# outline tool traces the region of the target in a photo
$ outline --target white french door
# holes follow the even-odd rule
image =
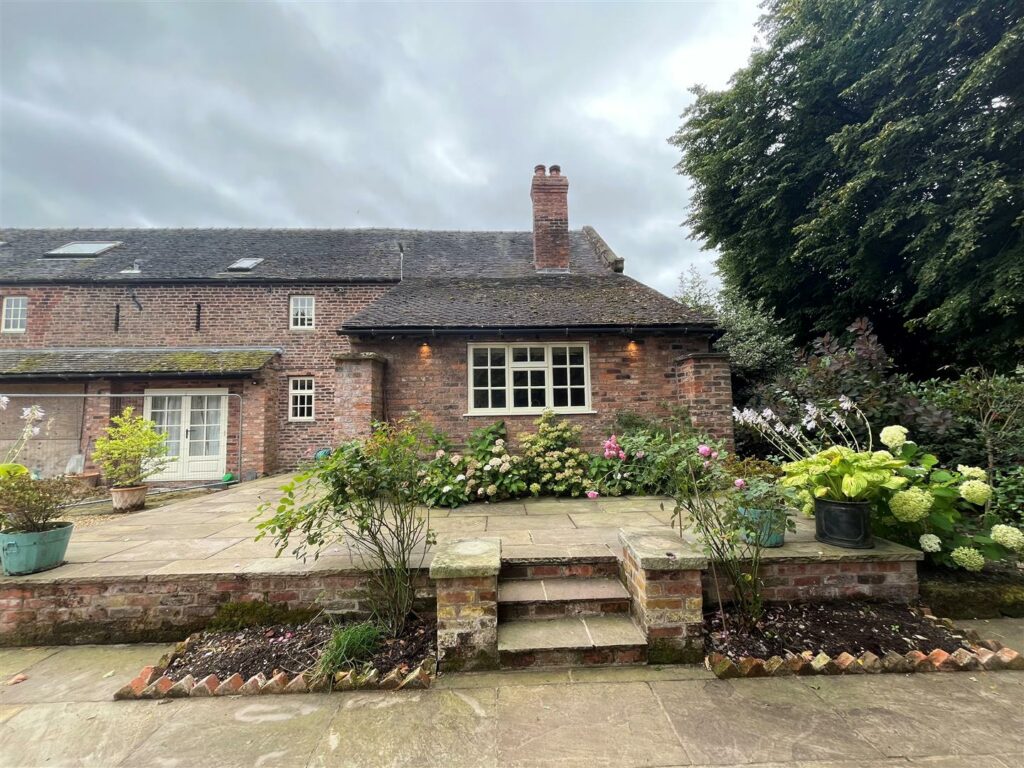
[[[158,481],[205,480],[220,479],[226,471],[227,389],[176,389],[172,390],[146,390],[145,417],[155,422],[159,430],[167,435],[168,455],[172,460],[165,469],[150,479]]]

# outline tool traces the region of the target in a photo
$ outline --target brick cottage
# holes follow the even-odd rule
[[[587,446],[599,444],[619,410],[656,416],[685,405],[698,427],[727,440],[731,436],[729,364],[724,356],[709,351],[715,332],[712,321],[623,274],[623,262],[590,226],[572,232],[568,225],[568,181],[557,166],[537,166],[532,180],[533,232],[478,232],[371,229],[335,230],[145,229],[3,230],[0,234],[0,394],[18,395],[13,407],[0,412],[0,454],[20,430],[20,407],[37,401],[47,409],[48,427],[23,455],[24,462],[45,473],[62,472],[70,456],[87,455],[112,412],[132,403],[166,430],[175,462],[156,481],[207,480],[239,468],[244,479],[295,466],[318,450],[367,432],[372,421],[419,412],[458,441],[480,426],[503,418],[515,436],[548,407],[582,425]]]

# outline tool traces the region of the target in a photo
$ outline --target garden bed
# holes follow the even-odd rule
[[[1024,658],[995,642],[986,642],[953,629],[952,624],[898,603],[843,602],[770,605],[754,630],[742,633],[734,631],[735,621],[729,621],[730,632],[723,631],[721,613],[714,611],[705,616],[705,646],[708,651],[708,666],[721,678],[818,674],[847,674],[879,672],[913,672],[1024,668]],[[730,618],[731,608],[726,608],[726,618]]]
[[[1024,617],[1024,573],[1017,568],[1016,564],[1000,567],[990,564],[983,572],[975,573],[965,571],[934,568],[922,568],[919,575],[921,598],[936,614],[956,619],[974,619],[997,618],[1004,616],[1016,618]]]
[[[337,626],[328,622],[318,621],[196,633],[178,645],[174,652],[154,665],[143,668],[139,675],[116,692],[116,699],[198,697],[203,696],[284,693],[374,688],[391,689],[428,687],[435,672],[436,626],[432,619],[410,618],[400,638],[384,638],[372,654],[352,668],[340,671],[331,680],[315,675],[319,660]]]

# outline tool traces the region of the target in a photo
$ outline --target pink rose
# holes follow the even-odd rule
[[[589,499],[593,499],[598,498],[599,494],[596,490],[591,490],[586,492],[586,495]]]
[[[699,444],[697,451],[701,456],[705,457],[709,457],[712,453],[712,449],[708,445],[704,444]]]
[[[746,481],[741,478],[736,478],[734,482],[734,486],[738,489],[742,490],[747,487]]]

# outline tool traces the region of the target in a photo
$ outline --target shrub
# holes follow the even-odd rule
[[[1024,524],[1024,465],[1018,465],[1009,469],[998,470],[994,473],[993,482],[994,497],[991,511],[995,517],[1002,522],[1019,525]]]
[[[538,432],[519,436],[523,452],[523,468],[526,482],[532,490],[535,485],[538,493],[542,489],[560,496],[581,496],[588,488],[590,457],[579,446],[579,438],[582,428],[565,420],[556,422],[554,413],[547,409],[535,423]]]
[[[380,646],[382,638],[380,629],[371,622],[362,622],[335,629],[323,650],[317,664],[316,677],[322,680],[333,680],[334,675],[339,671],[356,668],[368,662]]]
[[[129,406],[119,415],[112,417],[110,426],[105,429],[104,435],[97,438],[92,458],[100,467],[108,483],[115,488],[138,487],[149,477],[165,468],[170,460],[167,456],[166,434],[157,431],[155,422],[133,415],[133,408]]]
[[[426,518],[418,514],[423,445],[418,422],[410,418],[387,424],[376,424],[370,437],[341,445],[330,458],[311,467],[282,488],[284,493],[270,518],[259,523],[257,539],[271,535],[280,554],[294,544],[293,555],[305,559],[310,553],[316,558],[327,547],[341,540],[347,541],[371,576],[371,605],[377,622],[393,637],[401,634],[414,601],[413,574],[421,567],[433,540]]]
[[[465,469],[467,493],[470,500],[495,501],[523,496],[530,492],[536,495],[541,489],[529,489],[523,457],[511,454],[508,444],[505,423],[499,422],[483,427],[473,432],[468,442],[468,451],[471,457],[467,460]]]
[[[0,530],[25,533],[46,531],[54,527],[54,522],[76,497],[79,487],[72,479],[63,477],[35,480],[26,472],[16,472],[0,477]]]
[[[671,478],[675,467],[682,455],[697,444],[697,439],[678,432],[639,429],[625,433],[619,438],[613,434],[605,441],[602,455],[591,458],[590,472],[592,483],[602,493],[616,497],[625,493],[650,494],[663,494],[671,491]]]

